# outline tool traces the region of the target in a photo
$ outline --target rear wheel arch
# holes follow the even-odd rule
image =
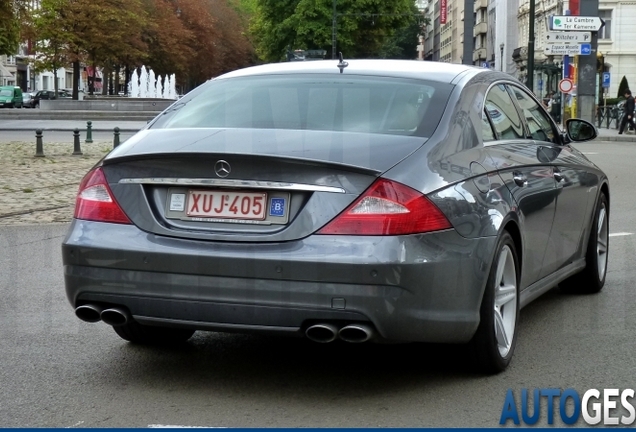
[[[503,227],[502,231],[507,231],[511,236],[513,240],[518,260],[519,274],[521,274],[523,270],[523,265],[522,267],[523,260],[523,256],[522,239],[520,230],[518,225],[514,220],[509,220]]]

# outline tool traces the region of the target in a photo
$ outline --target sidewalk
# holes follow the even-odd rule
[[[604,127],[600,127],[602,128],[598,128],[599,136],[596,140],[606,141],[629,142],[636,142],[636,133],[632,132],[625,132],[621,135],[618,134],[618,129],[614,128],[607,129]]]

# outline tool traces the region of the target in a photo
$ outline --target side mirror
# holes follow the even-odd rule
[[[566,121],[566,129],[568,137],[571,141],[576,142],[583,142],[595,139],[598,135],[598,132],[595,126],[591,123],[581,119],[570,119]]]

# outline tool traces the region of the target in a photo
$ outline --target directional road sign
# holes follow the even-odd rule
[[[550,23],[550,30],[567,31],[597,31],[604,25],[604,21],[599,17],[577,16],[552,16]]]
[[[611,76],[609,72],[604,72],[602,76],[602,87],[605,88],[609,88],[610,86],[610,78]]]
[[[544,53],[547,55],[589,55],[591,52],[591,48],[590,44],[551,44],[545,46]],[[585,53],[583,52],[585,47]]]
[[[579,43],[591,43],[591,32],[577,32],[569,31],[565,32],[561,31],[550,31],[552,32],[547,32],[546,39],[547,44]]]
[[[489,63],[487,62],[483,62],[482,65],[483,68],[489,68]]]

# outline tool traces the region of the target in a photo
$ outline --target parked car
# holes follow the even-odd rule
[[[0,107],[22,108],[22,91],[20,87],[12,86],[0,86]]]
[[[23,104],[23,108],[35,108],[33,95],[34,94],[26,92],[28,93],[23,93],[23,98],[22,96]]]
[[[62,247],[66,294],[79,319],[111,325],[120,338],[137,343],[185,342],[197,330],[268,333],[305,337],[320,343],[380,341],[467,343],[475,361],[484,371],[497,372],[507,368],[517,343],[519,310],[558,284],[565,290],[594,293],[602,289],[606,276],[610,198],[608,177],[570,143],[592,140],[598,135],[593,124],[572,118],[562,133],[534,95],[511,76],[494,70],[433,62],[374,60],[326,61],[271,64],[238,70],[209,81],[181,99],[100,162],[82,180],[77,197],[74,218]]]
[[[55,95],[55,92],[50,90],[42,90],[37,92],[33,98],[34,99],[33,103],[35,107],[39,108],[40,100],[53,100],[59,98],[71,98],[73,95],[65,90],[58,90],[57,98]]]

